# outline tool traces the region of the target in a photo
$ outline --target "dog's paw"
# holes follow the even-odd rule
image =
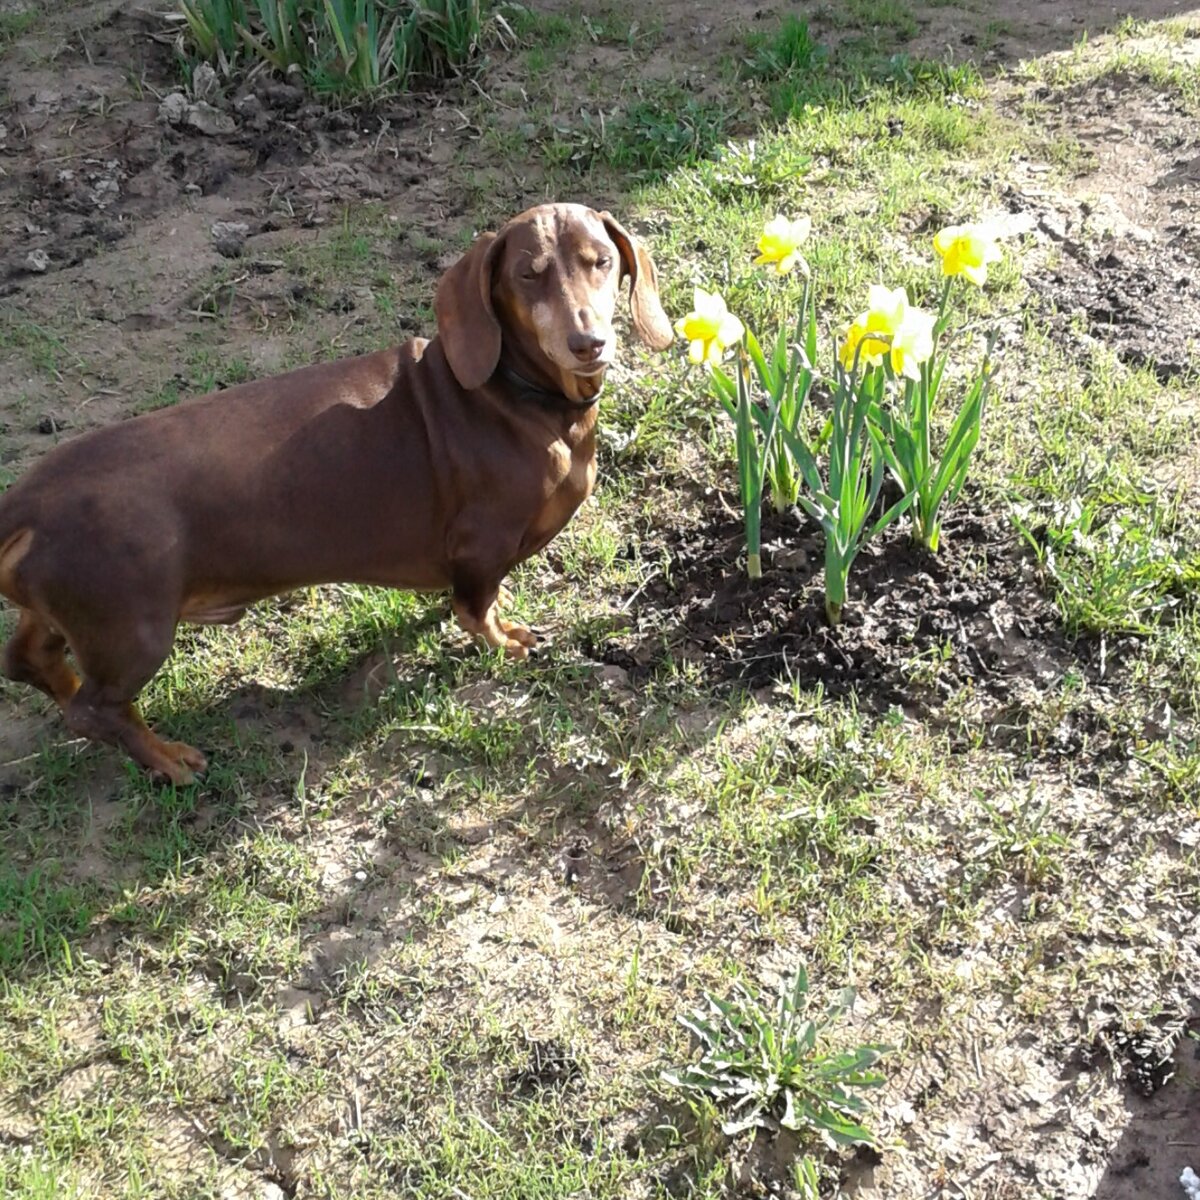
[[[506,645],[511,646],[514,642],[527,649],[531,649],[537,645],[538,641],[537,637],[529,628],[506,621],[500,621],[499,625],[508,640]]]
[[[204,754],[187,744],[180,742],[162,742],[161,753],[154,765],[153,771],[177,786],[186,786],[196,782],[196,777],[207,769],[207,760]]]

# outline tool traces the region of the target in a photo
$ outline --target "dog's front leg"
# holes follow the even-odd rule
[[[501,598],[511,603],[511,593],[497,581],[490,581],[488,575],[459,566],[455,571],[452,595],[453,609],[460,625],[469,634],[483,638],[491,647],[502,647],[508,656],[515,659],[525,659],[537,640],[529,629],[501,618],[499,610]]]

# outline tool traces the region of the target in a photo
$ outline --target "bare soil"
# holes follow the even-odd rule
[[[635,625],[596,648],[602,661],[639,671],[657,669],[664,655],[691,663],[706,681],[756,687],[787,680],[805,687],[821,684],[831,696],[857,695],[862,703],[880,714],[893,706],[922,708],[921,691],[938,706],[969,683],[1000,703],[1007,700],[1017,679],[1034,688],[1071,668],[1099,676],[1099,649],[1089,641],[1069,640],[1030,554],[1015,538],[1010,523],[989,512],[959,507],[947,521],[939,554],[927,553],[898,528],[866,547],[856,562],[843,626],[833,629],[824,615],[824,588],[816,578],[822,567],[823,537],[817,525],[797,510],[769,515],[763,523],[764,577],[751,581],[744,571],[744,532],[739,518],[668,534],[672,567],[669,580],[659,577],[630,595],[628,608]]]

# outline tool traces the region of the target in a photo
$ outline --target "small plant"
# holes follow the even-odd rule
[[[855,996],[853,988],[843,989],[823,1014],[815,1019],[809,1016],[809,979],[802,965],[790,979],[782,980],[775,1004],[768,1006],[757,991],[739,983],[728,1001],[706,994],[702,1008],[678,1020],[698,1039],[701,1053],[698,1063],[664,1072],[664,1081],[688,1094],[705,1096],[729,1112],[722,1130],[728,1137],[756,1126],[768,1129],[815,1130],[837,1145],[872,1144],[873,1136],[862,1122],[868,1106],[858,1092],[880,1086],[885,1079],[873,1069],[889,1048],[869,1043],[846,1052],[831,1051],[825,1044],[826,1032],[851,1009]]]
[[[934,414],[947,363],[947,356],[938,357],[939,344],[948,322],[948,305],[955,276],[961,276],[981,288],[986,281],[988,266],[1001,257],[993,234],[983,226],[969,225],[944,228],[934,239],[934,247],[940,258],[945,279],[928,359],[921,364],[919,373],[903,380],[903,394],[895,404],[880,407],[872,416],[884,434],[881,441],[889,468],[902,490],[913,497],[912,524],[914,539],[934,553],[940,541],[940,515],[943,505],[953,503],[964,485],[972,456],[980,437],[986,397],[991,378],[990,360],[996,334],[989,335],[981,366],[970,383],[939,455],[934,452]]]
[[[240,25],[238,31],[243,41],[251,51],[282,74],[294,65],[303,69],[307,68],[309,40],[302,21],[300,0],[256,0],[262,31],[257,37],[246,24]]]
[[[808,494],[798,496],[799,505],[820,525],[825,535],[825,611],[831,625],[839,625],[847,596],[850,569],[865,543],[886,528],[910,506],[914,497],[907,493],[872,521],[886,473],[884,449],[869,420],[878,408],[885,380],[881,372],[866,371],[859,378],[859,347],[849,370],[836,366],[826,473],[823,478],[809,444],[798,434],[784,430],[785,440],[807,486]]]
[[[1125,633],[1146,634],[1185,594],[1200,584],[1200,556],[1190,553],[1169,530],[1172,518],[1169,506],[1152,506],[1148,512],[1114,510],[1092,495],[1072,495],[1051,505],[1048,512],[1039,515],[1030,503],[1013,508],[1014,523],[1055,585],[1057,606],[1070,633],[1104,634]]]
[[[296,67],[311,89],[367,95],[407,87],[415,76],[436,78],[465,66],[480,48],[485,21],[483,0],[252,0],[179,0],[185,28],[181,48],[200,59],[215,63],[227,76],[233,72],[243,51],[283,74]]]
[[[395,24],[381,31],[379,10],[373,0],[324,0],[326,22],[338,49],[340,73],[355,91],[367,93],[377,90],[394,63],[393,55],[386,47],[394,46]]]
[[[241,42],[240,29],[246,26],[246,12],[243,0],[180,0],[180,8],[185,19],[189,35],[200,58],[220,65],[224,73],[228,74],[238,55]]]
[[[828,56],[826,51],[811,35],[807,22],[789,14],[784,19],[776,32],[769,36],[757,35],[748,40],[748,49],[752,52],[745,63],[746,72],[754,77],[766,79],[778,78],[812,70],[824,64]]]
[[[1025,884],[1038,884],[1061,873],[1061,864],[1066,842],[1065,837],[1046,822],[1051,810],[1050,800],[1038,802],[1031,790],[1024,800],[1013,799],[1005,803],[993,803],[980,796],[980,803],[988,819],[989,828],[982,838],[981,857],[991,857],[997,866],[1017,867]]]

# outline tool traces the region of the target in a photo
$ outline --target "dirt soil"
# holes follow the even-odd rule
[[[936,707],[968,684],[1003,703],[1019,680],[1031,687],[1060,676],[1067,665],[1099,677],[1100,649],[1088,640],[1069,640],[1028,550],[1014,538],[1011,524],[992,513],[959,506],[946,522],[941,550],[934,556],[912,543],[905,530],[894,529],[866,547],[855,564],[850,601],[841,628],[831,629],[824,614],[824,590],[818,578],[824,543],[818,526],[796,509],[764,518],[764,576],[751,581],[744,571],[744,532],[739,518],[668,534],[671,576],[656,578],[629,595],[628,606],[635,628],[613,636],[597,648],[603,661],[635,670],[653,669],[664,654],[692,664],[707,681],[756,687],[786,679],[805,687],[821,684],[831,696],[855,695],[874,712],[913,705],[921,712],[921,691],[927,688]]]
[[[250,374],[267,374],[319,345],[323,354],[358,348],[357,337],[375,334],[369,290],[301,285],[289,254],[321,248],[352,206],[375,203],[395,234],[373,246],[401,301],[396,336],[427,329],[430,288],[479,212],[496,216],[539,198],[538,172],[497,169],[484,138],[449,93],[394,102],[368,115],[330,111],[283,82],[261,77],[229,97],[205,130],[160,119],[162,98],[177,87],[173,53],[156,10],[109,1],[50,13],[33,52],[20,44],[5,60],[0,102],[0,309],[17,366],[0,376],[0,469],[15,474],[61,437],[140,411],[161,390],[221,385],[236,358]],[[947,521],[944,553],[932,561],[895,533],[868,548],[855,568],[855,590],[878,599],[850,610],[845,627],[831,633],[820,614],[818,541],[813,527],[789,513],[766,521],[766,579],[747,582],[738,559],[742,529],[725,505],[710,525],[662,531],[672,571],[614,599],[615,627],[586,649],[595,660],[627,671],[630,687],[667,658],[692,664],[711,685],[767,691],[781,680],[822,686],[882,716],[895,705],[925,715],[969,684],[995,730],[1046,679],[1076,670],[1104,705],[1122,661],[1122,644],[1067,639],[1030,556],[1005,522],[968,505]],[[1036,93],[1090,157],[1069,185],[1049,184],[1046,163],[1017,162],[1004,202],[1009,212],[1027,218],[1039,245],[1027,280],[1056,339],[1082,350],[1093,338],[1170,379],[1192,364],[1200,318],[1200,126],[1184,104],[1134,76]],[[896,1119],[914,1158],[905,1168],[862,1164],[852,1193],[863,1200],[929,1195],[1095,1197],[1111,1200],[1174,1198],[1181,1154],[1200,1172],[1200,1088],[1193,1013],[1171,1010],[1150,1047],[1123,1042],[1100,1024],[1093,1040],[1032,1066],[987,1062],[1005,1086],[934,1129],[915,1112]],[[1026,0],[1007,7],[998,32],[977,5],[917,7],[922,26],[909,50],[976,55],[990,68],[1067,50],[1082,32],[1110,27],[1118,10],[1110,5]],[[641,70],[704,69],[741,34],[794,7],[746,0],[677,0],[659,6],[665,37]],[[54,718],[0,698],[0,763],[19,782],[22,757],[55,731]],[[561,1042],[542,1040],[510,1080],[514,1090],[572,1083],[579,1069]],[[1106,720],[1083,708],[1046,736],[1053,754],[1103,761]],[[1125,1082],[1119,1100],[1107,1099],[1086,1138],[1068,1117],[1075,1092],[1118,1072]],[[922,1162],[952,1160],[971,1173],[972,1193],[922,1175]],[[213,238],[214,222],[244,222],[246,243],[228,258]],[[1118,9],[1154,19],[1189,11],[1171,0],[1132,0]],[[271,736],[307,745],[310,718],[282,715]],[[1001,105],[1021,103],[1011,79],[994,84]],[[481,200],[470,206],[460,182],[466,169]],[[197,346],[212,354],[208,369],[193,362]]]

